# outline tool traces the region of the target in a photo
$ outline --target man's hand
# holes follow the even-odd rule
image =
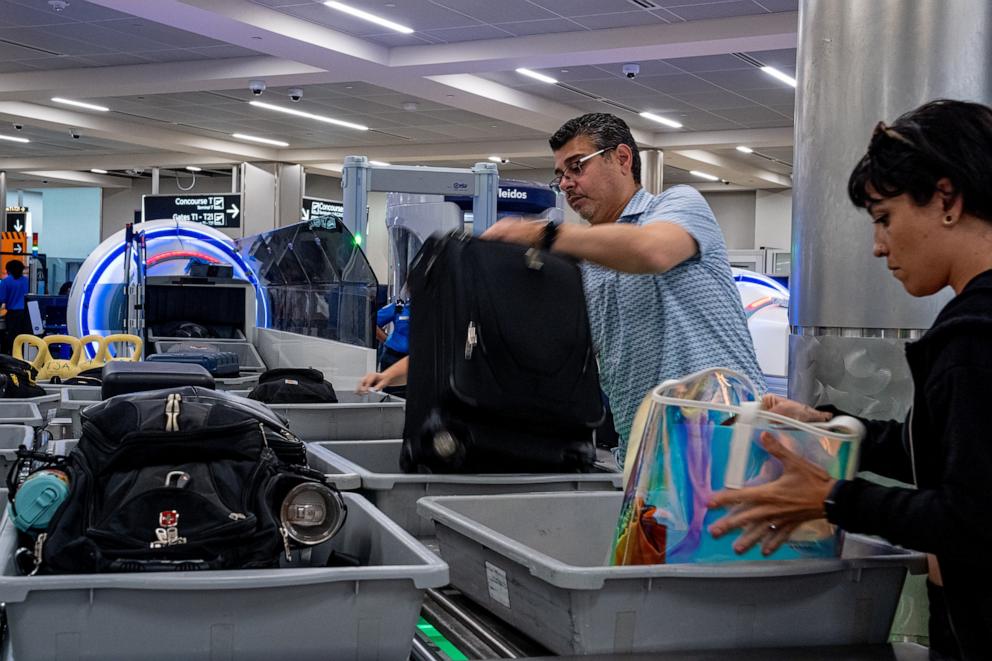
[[[525,221],[518,218],[505,218],[500,220],[482,234],[481,238],[489,240],[495,240],[527,246],[534,246],[540,241],[546,222]]]
[[[373,372],[365,375],[361,380],[356,389],[356,393],[362,395],[366,394],[371,390],[379,390],[389,385],[384,377],[384,373],[378,372]]]

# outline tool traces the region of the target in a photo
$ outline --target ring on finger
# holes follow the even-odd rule
[[[776,524],[772,523],[771,522],[768,526],[768,529],[772,531],[776,531],[778,530],[778,526]]]

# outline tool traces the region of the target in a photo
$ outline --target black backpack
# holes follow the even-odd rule
[[[22,398],[42,396],[46,394],[45,390],[36,384],[37,370],[29,363],[8,355],[0,354],[0,390],[3,398]]]
[[[280,525],[279,508],[288,491],[302,482],[323,482],[323,476],[300,466],[291,466],[279,460],[269,441],[291,435],[271,412],[257,416],[252,402],[245,406],[194,386],[113,397],[85,410],[82,437],[64,462],[70,483],[70,493],[34,546],[41,573],[70,573],[254,568],[274,566],[289,543]]]
[[[338,403],[333,386],[325,380],[322,372],[312,368],[280,368],[266,371],[259,378],[258,383],[247,396],[251,399],[271,404],[282,403]]]

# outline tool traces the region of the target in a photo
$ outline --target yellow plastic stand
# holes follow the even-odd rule
[[[113,334],[103,338],[105,362],[118,361],[140,362],[143,351],[143,342],[141,338],[132,334]],[[120,355],[116,357],[111,356],[109,350],[110,344],[123,343],[130,346],[130,355]]]
[[[81,350],[79,362],[77,366],[78,372],[82,372],[91,369],[100,368],[105,364],[107,357],[107,348],[103,336],[96,334],[90,334],[80,339]],[[97,348],[96,353],[92,359],[87,358],[86,347],[92,343],[97,343]]]
[[[44,341],[48,347],[49,359],[39,370],[38,379],[45,380],[57,376],[63,380],[77,375],[79,371],[78,364],[82,346],[78,338],[66,335],[52,335],[44,337]],[[72,346],[72,356],[68,359],[51,359],[51,345],[64,344]]]
[[[42,339],[34,335],[28,334],[20,334],[14,340],[12,350],[13,357],[31,364],[36,370],[40,370],[43,365],[50,359],[50,354],[48,346]],[[25,357],[27,345],[36,348],[36,353],[33,359],[29,360]]]

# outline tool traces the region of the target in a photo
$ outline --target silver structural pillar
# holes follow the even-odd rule
[[[238,179],[240,168],[238,165],[231,165],[231,193],[238,193],[239,191],[238,185],[239,183]]]
[[[160,171],[158,167],[153,167],[151,171],[152,178],[151,185],[151,194],[155,195],[159,194],[160,190]]]
[[[992,76],[988,76],[988,62],[992,61],[992,3],[967,0],[803,0],[800,7],[795,142],[790,360],[790,396],[810,403],[833,403],[842,409],[872,417],[902,417],[911,401],[912,387],[904,356],[904,343],[923,334],[950,296],[949,290],[924,299],[912,298],[887,271],[884,261],[872,257],[872,227],[867,214],[848,203],[846,182],[857,159],[865,152],[872,131],[879,119],[889,121],[927,101],[942,97],[992,102]]]
[[[0,171],[0,230],[5,230],[6,228],[7,187],[7,176],[5,171]]]
[[[663,183],[664,152],[661,150],[649,150],[640,150],[641,166],[641,181],[642,185],[647,192],[656,195],[662,193]]]

